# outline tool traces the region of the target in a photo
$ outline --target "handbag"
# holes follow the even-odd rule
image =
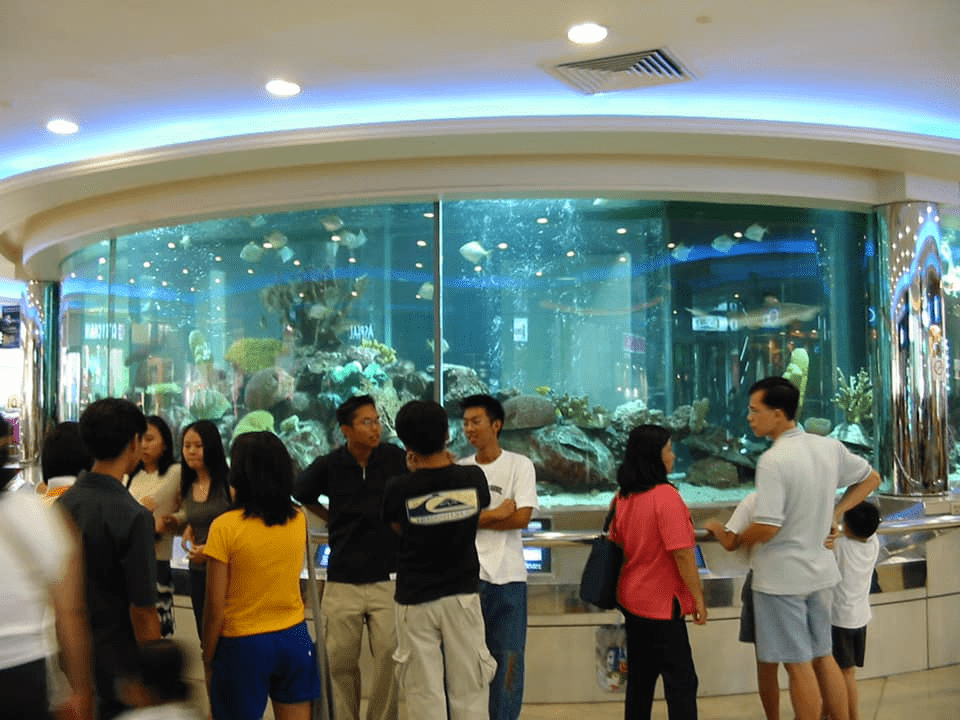
[[[579,594],[581,599],[601,609],[610,610],[617,607],[617,587],[623,560],[623,549],[611,540],[608,535],[609,527],[614,516],[616,504],[613,503],[607,515],[601,534],[593,540],[590,553],[583,570]]]

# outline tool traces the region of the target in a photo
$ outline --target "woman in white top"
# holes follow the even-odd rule
[[[180,489],[181,477],[181,464],[175,461],[173,437],[168,424],[159,416],[148,416],[147,421],[147,431],[143,436],[141,461],[128,479],[127,486],[134,498],[153,513],[156,537],[158,610],[160,616],[162,636],[167,637],[174,635],[173,590],[170,563],[172,552],[172,537],[177,528],[177,520],[171,516],[181,509]]]

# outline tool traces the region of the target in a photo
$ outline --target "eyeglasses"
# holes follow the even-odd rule
[[[380,426],[380,418],[365,418],[358,420],[353,424],[361,425],[365,427]]]

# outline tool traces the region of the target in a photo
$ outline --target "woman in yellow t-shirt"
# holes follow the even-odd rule
[[[212,714],[218,720],[256,720],[261,717],[270,697],[277,720],[310,720],[310,702],[321,694],[313,643],[306,626],[299,581],[304,559],[307,519],[291,500],[294,473],[292,460],[281,440],[268,431],[242,434],[234,442],[231,454],[230,483],[236,492],[235,507],[213,520],[204,551],[207,557],[207,584],[202,636],[203,658],[208,674]]]

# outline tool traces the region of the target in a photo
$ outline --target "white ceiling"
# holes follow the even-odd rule
[[[478,0],[468,3],[409,0],[326,3],[303,0],[163,0],[82,0],[52,4],[30,0],[1,0],[0,5],[0,177],[108,153],[268,129],[288,129],[395,120],[510,115],[583,115],[670,116],[807,122],[890,130],[960,140],[960,13],[957,0],[807,0],[788,4],[771,0],[593,0]],[[666,46],[695,72],[695,82],[595,96],[581,96],[540,69],[541,64]],[[602,45],[584,49],[571,45],[564,35],[569,24],[588,19],[608,25],[611,34]],[[288,101],[270,98],[262,88],[266,80],[279,76],[300,82],[305,92]],[[43,128],[55,115],[71,118],[81,125],[79,134],[61,139]]]
[[[631,125],[655,151],[711,154],[712,139],[732,127],[755,142],[719,154],[856,163],[860,167],[915,172],[960,181],[960,0],[809,0],[787,3],[770,0],[475,0],[469,3],[406,0],[336,3],[301,0],[78,0],[53,4],[34,0],[0,0],[0,252],[16,261],[24,226],[37,212],[84,198],[83,180],[96,174],[101,193],[122,188],[122,178],[110,185],[101,177],[135,157],[156,163],[135,184],[253,168],[223,161],[196,162],[204,155],[235,156],[245,150],[296,154],[299,138],[340,131],[359,149],[368,137],[395,133],[393,156],[417,152],[432,135],[443,145],[446,121],[491,122],[479,134],[507,136],[492,120],[507,117],[535,129],[591,126],[607,153]],[[697,77],[691,82],[591,96],[579,95],[543,70],[543,65],[661,47],[669,48]],[[566,28],[587,19],[609,26],[610,35],[602,45],[579,49],[566,39]],[[277,76],[301,83],[302,95],[284,100],[269,97],[262,85]],[[57,137],[43,127],[53,116],[73,119],[82,127],[75,136]],[[195,162],[165,175],[155,158],[166,157],[162,146]],[[787,143],[813,138],[832,142],[831,147]],[[53,187],[49,178],[69,175],[73,186]]]

